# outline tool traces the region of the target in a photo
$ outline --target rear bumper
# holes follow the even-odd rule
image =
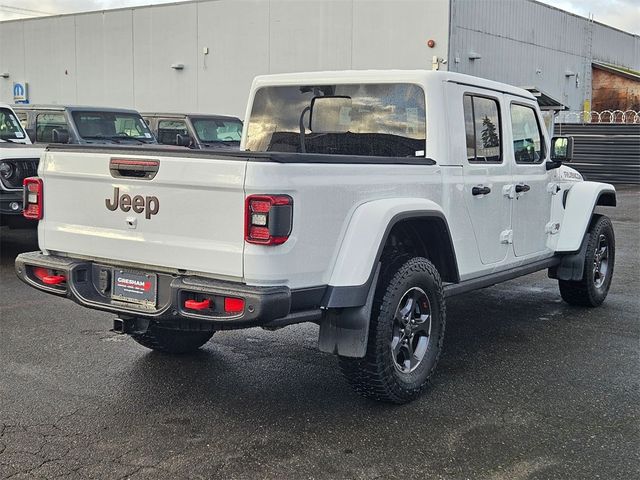
[[[111,298],[111,280],[114,270],[122,267],[52,255],[45,255],[40,252],[21,253],[15,260],[16,274],[22,281],[35,288],[53,294],[66,297],[85,307],[116,313],[123,318],[140,317],[172,325],[176,328],[198,324],[214,329],[233,329],[267,325],[274,320],[288,317],[291,309],[291,290],[285,286],[263,287],[252,287],[240,283],[220,281],[198,276],[183,276],[154,271],[150,269],[144,272],[157,275],[157,301],[155,306],[144,306]],[[67,282],[57,285],[46,285],[35,273],[35,268],[45,268],[65,277]],[[225,297],[242,298],[244,302],[244,311],[237,313],[225,313],[222,306]],[[189,310],[184,305],[187,299],[201,300],[205,298],[211,299],[213,307],[205,311]]]

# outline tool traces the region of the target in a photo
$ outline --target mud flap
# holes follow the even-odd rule
[[[567,281],[580,281],[583,279],[588,237],[590,228],[582,242],[580,250],[575,253],[561,256],[561,261],[557,266],[553,267],[548,270],[548,277],[550,278]]]
[[[368,293],[366,303],[361,307],[330,309],[326,311],[320,323],[320,327],[318,344],[320,351],[346,357],[363,358],[366,353],[371,311],[381,265],[378,265]]]

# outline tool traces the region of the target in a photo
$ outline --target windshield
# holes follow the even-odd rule
[[[145,143],[156,143],[154,138],[147,126],[140,115],[132,113],[109,112],[93,111],[74,111],[72,116],[77,128],[79,134],[83,139],[94,140],[107,139],[117,141],[130,139]]]
[[[0,139],[6,141],[18,140],[19,142],[23,142],[26,137],[21,125],[12,111],[6,108],[0,108]]]
[[[349,84],[345,85],[302,86],[282,86],[262,88],[256,92],[247,132],[246,149],[253,151],[299,152],[350,155],[405,157],[424,156],[426,136],[425,97],[421,87],[411,84]]]
[[[242,122],[238,119],[226,119],[196,118],[192,118],[191,121],[199,140],[204,143],[221,142],[239,142],[242,134]]]

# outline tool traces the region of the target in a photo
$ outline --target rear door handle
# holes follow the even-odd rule
[[[490,187],[484,186],[474,186],[472,189],[472,195],[476,196],[479,195],[485,195],[490,193],[491,191]]]
[[[530,186],[526,184],[520,184],[515,186],[515,192],[518,193],[528,192],[530,190]]]

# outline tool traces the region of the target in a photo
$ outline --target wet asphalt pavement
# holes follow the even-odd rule
[[[37,249],[35,232],[2,230],[0,280],[0,478],[105,478],[160,479],[201,478],[385,479],[389,478],[444,479],[638,479],[640,468],[640,188],[619,188],[619,208],[611,210],[617,239],[617,255],[613,286],[603,307],[586,311],[562,303],[555,283],[543,272],[449,300],[445,350],[430,389],[418,401],[401,407],[373,403],[356,396],[339,374],[334,357],[316,350],[317,326],[300,325],[273,332],[256,329],[217,333],[200,353],[176,358],[148,351],[127,337],[111,333],[112,315],[92,311],[24,286],[14,275],[13,260],[17,253]]]

